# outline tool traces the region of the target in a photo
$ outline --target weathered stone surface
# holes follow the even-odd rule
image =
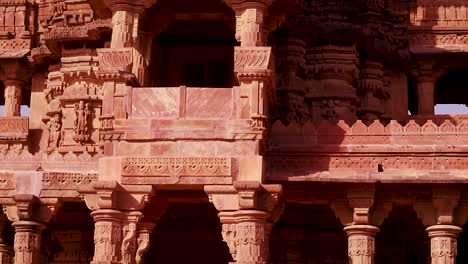
[[[463,1],[450,0],[298,1],[251,0],[197,1],[140,0],[61,0],[23,1],[0,1],[0,88],[3,113],[0,119],[0,204],[5,214],[0,216],[0,263],[10,263],[13,255],[15,264],[58,262],[103,264],[124,263],[175,263],[158,259],[157,254],[173,255],[164,239],[175,241],[176,255],[200,254],[202,245],[211,250],[208,255],[228,256],[222,260],[206,257],[184,261],[194,263],[228,262],[242,264],[299,263],[373,263],[374,257],[392,250],[378,248],[400,235],[387,227],[408,220],[408,233],[421,231],[411,245],[430,245],[432,263],[455,263],[457,238],[468,217],[468,116],[434,115],[435,104],[465,103],[468,8]],[[402,258],[424,260],[422,251],[397,248],[408,246],[401,242],[387,260],[400,264]],[[30,116],[21,116],[21,109],[29,105]],[[288,208],[301,208],[289,216]],[[329,241],[333,252],[322,247]],[[193,246],[185,240],[197,241]]]

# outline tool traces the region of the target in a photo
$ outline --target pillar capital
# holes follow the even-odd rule
[[[205,191],[208,195],[210,200],[219,212],[225,212],[243,210],[257,210],[266,212],[270,214],[270,217],[275,217],[282,212],[281,208],[283,208],[282,193],[282,186],[278,184],[265,184],[255,181],[237,181],[232,185],[227,185],[217,186],[213,185],[209,186],[205,186]]]
[[[419,217],[422,221],[425,226],[438,225],[450,225],[454,223],[456,219],[455,209],[458,207],[460,198],[460,190],[453,188],[434,188],[432,191],[432,201],[416,201],[413,206]]]
[[[3,210],[6,215],[10,221],[14,222],[21,221],[36,221],[45,223],[50,221],[53,216],[58,210],[62,204],[61,200],[57,198],[52,198],[48,199],[46,198],[40,199],[34,195],[24,194],[17,194],[12,197],[12,202],[4,206]]]
[[[155,194],[153,187],[145,185],[131,186],[121,185],[115,181],[96,181],[90,184],[80,185],[76,188],[86,203],[89,209],[93,210],[104,209],[113,209],[127,211],[137,211],[142,210],[150,199]]]
[[[462,232],[462,228],[454,225],[434,225],[427,228],[426,231],[428,235],[431,240],[431,252],[432,264],[454,264],[456,259],[457,251],[457,239],[458,235]]]

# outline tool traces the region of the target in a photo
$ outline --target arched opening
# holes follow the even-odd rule
[[[49,223],[47,223],[47,227],[42,233],[42,253],[43,263],[73,263],[80,264],[91,263],[94,253],[94,223],[93,219],[90,215],[91,212],[83,202],[64,202],[60,209]]]
[[[430,253],[430,241],[422,223],[411,206],[394,205],[390,214],[385,220],[376,236],[375,264],[391,264],[395,263],[404,264],[425,264],[431,262]]]
[[[345,264],[349,263],[347,252],[347,235],[343,230],[343,226],[327,204],[316,204],[312,205],[296,204],[287,204],[284,213],[281,218],[275,225],[272,231],[270,246],[270,262],[275,264],[292,263],[308,263],[330,263]]]
[[[150,243],[150,248],[146,254],[144,263],[176,264],[183,263],[218,264],[228,264],[232,259],[227,245],[223,240],[221,232],[221,224],[217,215],[217,211],[211,203],[174,203],[170,204],[167,210],[157,224],[151,236]]]
[[[144,28],[148,28],[159,23],[154,20],[163,17],[167,18],[167,28],[153,39],[149,82],[152,86],[163,87],[185,86],[190,87],[217,87],[228,88],[233,86],[234,76],[233,72],[234,48],[238,43],[235,38],[234,11],[220,0],[209,0],[199,1],[183,0],[179,1],[161,0],[150,9],[144,22]]]

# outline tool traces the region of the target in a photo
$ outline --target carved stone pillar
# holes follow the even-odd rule
[[[41,231],[45,226],[41,223],[33,221],[26,221],[22,220],[20,221],[16,221],[11,225],[15,228],[14,245],[14,250],[15,254],[14,261],[15,264],[40,264],[40,255]]]
[[[120,263],[121,257],[122,231],[122,224],[121,224],[123,215],[121,211],[110,209],[98,209],[90,214],[94,218],[95,224],[94,238],[95,248],[92,264],[115,264]]]
[[[4,93],[5,101],[4,112],[4,116],[7,117],[16,116],[20,116],[21,104],[22,88],[24,84],[22,81],[16,80],[8,80],[4,81],[4,83],[5,88]]]
[[[236,39],[241,42],[241,46],[265,46],[266,42],[266,39],[264,39],[264,34],[263,27],[267,8],[273,1],[269,0],[246,2],[247,1],[229,0],[224,0],[234,9],[236,16]]]
[[[155,226],[155,224],[150,222],[145,222],[147,223],[140,223],[138,226],[137,234],[138,232],[137,244],[138,244],[135,256],[135,263],[138,264],[143,264],[144,262],[143,256],[145,252],[149,249],[150,243],[150,236]]]
[[[121,246],[123,263],[130,264],[135,264],[137,245],[137,226],[139,221],[143,216],[142,212],[137,211],[129,212],[125,213],[123,231],[122,248]]]
[[[367,61],[361,70],[360,73],[359,94],[361,103],[360,108],[360,112],[361,118],[365,123],[369,124],[380,117],[383,113],[385,109],[383,103],[384,87],[384,83],[383,64],[378,62],[372,61]]]
[[[369,225],[351,225],[344,228],[344,229],[348,235],[348,249],[349,263],[354,264],[374,264],[375,244],[375,235],[379,230],[377,227]]]
[[[111,48],[117,48],[132,47],[134,43],[133,35],[133,31],[135,20],[138,20],[138,14],[127,10],[121,10],[117,9],[113,11],[112,22],[113,28],[112,33]]]
[[[11,263],[13,259],[13,251],[11,247],[6,245],[4,239],[3,241],[4,236],[3,232],[5,227],[7,223],[7,220],[5,216],[0,216],[0,264],[11,264]]]
[[[417,80],[417,91],[418,111],[418,115],[434,115],[434,89],[435,81],[433,69],[433,63],[421,63],[419,67],[416,80]]]
[[[220,220],[220,221],[222,225],[222,234],[223,240],[227,245],[228,247],[233,260],[234,261],[229,263],[235,263],[236,259],[236,255],[237,251],[236,246],[236,221],[234,216],[234,212],[222,212],[218,213]]]
[[[315,78],[318,82],[319,90],[309,95],[310,99],[319,103],[314,105],[320,109],[312,109],[313,112],[321,112],[321,119],[334,121],[339,120],[353,121],[356,120],[356,89],[353,85],[354,81],[357,77],[358,70],[357,67],[357,52],[355,46],[338,46],[331,45],[315,47],[307,50],[307,59],[309,66],[309,71],[315,72]]]
[[[153,0],[138,0],[134,1],[126,0],[105,0],[106,4],[110,7],[113,13],[112,20],[113,29],[112,31],[111,48],[121,48],[132,47],[135,45],[135,41],[137,37],[138,24],[139,20],[139,15],[143,12],[145,8],[148,8],[157,1]]]
[[[266,219],[268,214],[266,212],[255,210],[240,210],[235,213],[236,225],[236,241],[237,247],[236,258],[238,264],[262,264],[267,263],[268,259],[267,253],[268,251],[266,248],[268,239],[266,239]]]
[[[432,264],[454,264],[456,259],[457,251],[457,238],[459,234],[463,230],[459,227],[454,225],[433,225],[426,229],[431,240],[431,254]]]

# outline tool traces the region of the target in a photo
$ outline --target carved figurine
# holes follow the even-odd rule
[[[47,127],[49,131],[48,150],[52,151],[59,147],[61,144],[62,135],[61,131],[62,125],[61,119],[61,115],[57,113],[50,120],[47,125]]]
[[[89,130],[89,119],[92,113],[89,107],[89,103],[84,104],[84,101],[80,101],[79,104],[75,104],[75,110],[76,118],[74,123],[75,129],[75,134],[73,138],[76,141],[82,143],[87,141],[90,139]]]

